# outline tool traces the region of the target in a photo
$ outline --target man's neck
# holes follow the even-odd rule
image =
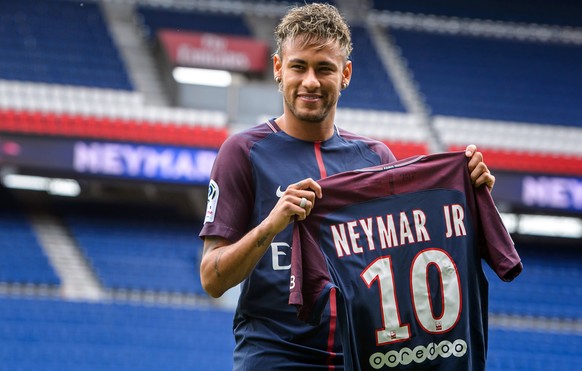
[[[275,120],[280,129],[290,136],[301,140],[314,142],[327,140],[333,136],[335,129],[332,119],[329,118],[322,122],[309,122],[298,120],[294,118],[290,119],[284,114]]]

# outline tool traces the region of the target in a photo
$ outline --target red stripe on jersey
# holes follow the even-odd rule
[[[320,172],[320,178],[322,179],[327,177],[327,173],[325,169],[325,166],[323,162],[321,151],[321,143],[322,142],[318,141],[314,143],[314,146],[315,154]]]
[[[330,322],[329,320],[330,325],[328,339],[328,350],[329,354],[328,359],[328,369],[331,370],[336,369],[332,362],[333,358],[337,355],[333,351],[335,334],[336,330],[337,313],[336,296],[336,288],[331,288],[330,291],[329,304],[330,302]]]

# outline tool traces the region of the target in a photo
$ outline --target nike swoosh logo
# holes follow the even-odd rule
[[[279,186],[276,191],[276,196],[279,198],[285,193],[281,190],[281,186]]]

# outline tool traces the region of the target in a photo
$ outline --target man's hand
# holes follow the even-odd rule
[[[470,158],[468,165],[469,170],[474,187],[480,187],[485,183],[490,192],[492,190],[495,182],[495,178],[490,172],[487,166],[483,161],[483,154],[477,151],[476,145],[472,144],[467,146],[465,153],[468,158]]]
[[[322,191],[320,185],[310,177],[297,183],[289,185],[265,221],[270,223],[273,232],[278,233],[282,231],[289,223],[295,220],[301,221],[305,219],[310,213],[315,203],[315,198],[322,198]]]

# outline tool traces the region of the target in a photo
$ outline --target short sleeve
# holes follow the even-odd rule
[[[247,231],[252,215],[255,196],[254,197],[252,172],[249,157],[249,143],[243,135],[236,135],[227,139],[221,147],[215,160],[211,173],[205,222],[199,236],[218,236],[233,241],[240,239]]]
[[[503,281],[511,281],[521,273],[523,266],[512,239],[505,227],[498,211],[488,189],[485,186],[475,189],[475,194],[480,221],[483,234],[481,240],[481,251],[483,258],[488,264]]]

